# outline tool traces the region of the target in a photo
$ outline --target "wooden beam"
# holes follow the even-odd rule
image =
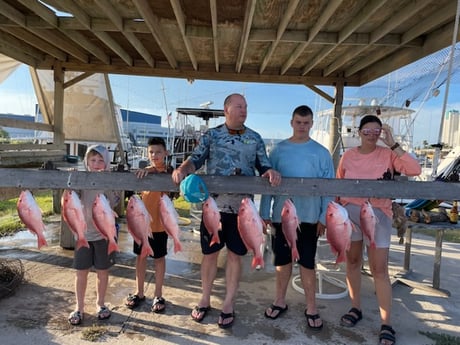
[[[211,17],[212,31],[213,47],[214,53],[215,71],[218,72],[219,70],[219,57],[218,34],[217,13],[217,5],[216,0],[210,0],[210,7]]]
[[[426,20],[418,22],[417,24],[407,31],[401,36],[401,42],[400,46],[410,41],[425,32],[435,28],[439,22],[446,22],[452,19],[452,13],[456,13],[456,2],[450,1],[442,8],[428,16]],[[372,56],[368,56],[349,68],[345,72],[345,77],[355,74],[360,71],[389,55],[396,50],[399,46],[391,49],[380,50]],[[429,35],[433,37],[433,32]]]
[[[432,1],[428,0],[422,0],[415,3],[411,3],[396,13],[392,16],[385,22],[377,27],[370,35],[370,39],[368,44],[359,48],[354,49],[343,55],[338,59],[330,64],[327,68],[324,69],[324,75],[328,76],[358,55],[369,48],[372,45],[402,23],[411,15],[424,9]]]
[[[30,122],[21,120],[4,118],[0,118],[0,127],[6,127],[17,128],[42,131],[52,132],[54,131],[54,127],[52,125],[44,123],[34,122]]]
[[[235,71],[240,74],[245,56],[248,42],[248,38],[250,33],[255,11],[256,3],[257,5],[257,0],[248,0],[246,5],[244,21],[242,31],[239,48],[238,55],[235,66]]]
[[[63,115],[64,107],[64,87],[65,74],[64,70],[58,61],[55,65],[53,77],[54,79],[54,110],[53,114],[54,134],[53,142],[56,144],[63,144],[65,140],[64,129],[64,113]]]
[[[109,0],[96,0],[96,4],[102,9],[114,24],[117,30],[121,32],[125,37],[141,56],[142,56],[149,66],[154,67],[154,59],[148,51],[143,44],[136,36],[133,32],[128,32],[125,28],[123,19],[116,11],[112,4]],[[105,31],[101,29],[98,30],[92,25],[95,31]],[[130,64],[132,66],[132,60]]]
[[[186,35],[185,20],[185,16],[182,10],[179,0],[170,0],[176,19],[178,27],[188,54],[193,67],[196,70],[198,67],[197,62],[194,51],[189,39]]]
[[[67,61],[67,54],[53,45],[31,33],[31,32],[20,27],[13,28],[9,27],[2,27],[1,29],[6,32],[16,37],[22,41],[30,45],[42,51],[49,54],[54,57],[62,61]]]
[[[147,0],[133,0],[135,5],[138,10],[139,14],[145,21],[156,41],[166,58],[172,68],[175,69],[178,67],[178,63],[168,43],[168,40],[165,38],[161,28],[159,19],[152,11],[149,4]]]
[[[386,0],[370,0],[372,1],[367,1],[366,5],[362,8],[360,10],[347,24],[343,29],[339,31],[337,44],[331,49],[326,47],[321,50],[314,58],[309,61],[303,69],[303,74],[305,74],[312,70],[318,63],[327,57],[327,55],[339,45],[353,33],[357,29],[374,13],[381,7],[385,4]]]
[[[401,180],[390,181],[378,180],[291,178],[283,178],[281,185],[277,187],[271,187],[266,178],[242,176],[216,176],[200,175],[211,193],[226,193],[288,195],[331,196],[369,197],[380,198],[416,198],[450,200],[457,200],[460,192],[460,183],[438,182],[420,182]],[[142,179],[138,179],[134,173],[114,172],[105,172],[97,173],[78,171],[7,169],[0,169],[0,188],[43,189],[64,189],[87,190],[92,189],[113,190],[115,185],[122,190],[179,191],[178,187],[173,183],[170,175],[164,174],[155,174],[149,175]]]
[[[279,75],[279,70],[268,70],[261,76],[257,70],[250,70],[246,69],[239,73],[235,73],[233,66],[224,65],[220,64],[220,71],[216,73],[214,64],[200,64],[198,71],[183,66],[179,69],[172,69],[162,66],[158,62],[155,69],[150,67],[140,61],[131,67],[125,65],[123,62],[122,66],[115,61],[110,65],[95,63],[83,65],[69,61],[61,65],[68,71],[80,71],[100,73],[123,74],[177,78],[200,80],[211,80],[234,81],[255,82],[268,83],[322,85],[333,85],[337,81],[337,77],[322,77],[320,73],[312,73],[304,76],[300,75],[301,71],[298,71],[299,74]],[[359,76],[356,75],[343,79],[347,86],[360,86]],[[40,69],[52,69],[52,64],[43,63],[36,67]]]
[[[268,50],[264,57],[259,69],[259,73],[262,74],[276,49],[279,43],[281,38],[285,31],[291,19],[294,14],[300,0],[290,0],[288,4],[287,8],[283,13],[280,22],[278,26],[275,40],[271,42]]]
[[[287,71],[302,53],[306,48],[314,39],[333,14],[334,14],[338,7],[342,4],[343,0],[332,0],[327,2],[328,4],[326,8],[316,22],[308,34],[306,42],[299,44],[289,57],[287,61],[283,65],[281,69],[281,74],[285,74]]]
[[[3,41],[0,38],[0,51],[1,53],[25,64],[33,66],[37,66],[39,62],[38,60],[37,60],[33,57],[29,55],[24,53],[23,50],[18,47],[13,46],[7,42]]]
[[[27,25],[26,17],[21,13],[12,8],[2,0],[1,0],[0,13],[4,15],[12,20],[21,27],[35,34],[39,37],[48,42],[53,42],[54,45],[60,48],[64,46],[68,49],[62,49],[83,62],[87,62],[88,58],[77,49],[50,30],[38,30],[30,28]],[[28,7],[32,10],[37,10],[39,15],[43,16],[42,19],[50,21],[49,24],[54,25],[57,20],[54,14],[50,15],[50,10],[40,3],[27,1],[27,5],[30,2],[31,7]]]

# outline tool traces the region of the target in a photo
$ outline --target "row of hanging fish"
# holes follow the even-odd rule
[[[251,268],[264,267],[264,254],[266,226],[260,216],[252,198],[243,198],[238,214],[238,230],[243,241],[248,250],[253,252],[254,256],[251,264]],[[326,236],[331,248],[332,254],[337,255],[336,263],[346,262],[346,253],[350,248],[352,232],[354,228],[345,207],[336,202],[332,201],[328,204],[326,219]],[[142,246],[141,256],[154,255],[147,239],[151,236],[150,226],[151,217],[139,195],[134,195],[129,199],[126,214],[128,230],[136,243]],[[89,246],[85,236],[87,226],[83,211],[83,206],[77,193],[71,190],[64,190],[61,200],[61,210],[64,220],[68,225],[76,240],[76,249]],[[116,230],[115,219],[117,215],[112,209],[105,195],[100,193],[96,198],[92,206],[93,221],[96,228],[109,243],[108,254],[119,250],[116,238]],[[29,190],[25,190],[20,193],[17,205],[17,211],[21,220],[30,231],[37,236],[38,249],[48,244],[44,235],[45,227],[42,217],[42,213],[33,196]],[[297,261],[299,257],[297,246],[297,231],[300,227],[294,203],[287,198],[282,209],[281,217],[283,233],[290,248],[293,261]],[[180,240],[179,216],[170,198],[164,194],[160,200],[160,215],[161,221],[167,233],[173,240],[175,254],[183,249]],[[210,244],[220,243],[219,232],[222,228],[219,210],[215,201],[212,197],[208,197],[202,207],[204,225],[212,238]],[[377,220],[370,202],[366,201],[362,204],[360,212],[360,224],[363,234],[369,241],[371,248],[375,248],[375,227]]]
[[[148,243],[148,237],[151,236],[150,227],[151,217],[139,196],[135,195],[130,198],[126,212],[128,229],[136,243],[143,246],[141,256],[153,255],[153,251]],[[82,204],[78,194],[72,190],[64,190],[61,199],[61,210],[63,218],[69,227],[76,240],[76,249],[89,246],[85,236],[87,225]],[[92,220],[96,228],[109,243],[108,248],[108,254],[120,250],[117,243],[116,222],[117,213],[112,209],[104,194],[98,193],[92,205]],[[42,212],[32,194],[29,190],[24,190],[20,194],[17,204],[17,211],[21,220],[30,231],[37,236],[39,250],[48,243],[44,235],[45,227],[42,216]],[[179,238],[180,231],[178,223],[178,215],[168,195],[163,195],[160,201],[160,211],[161,221],[169,235],[174,240],[174,252],[182,251],[182,247]]]

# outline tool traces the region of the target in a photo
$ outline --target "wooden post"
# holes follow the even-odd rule
[[[411,250],[412,234],[412,230],[411,226],[408,226],[406,232],[405,245],[404,262],[403,266],[405,273],[411,272],[410,271],[410,262]]]
[[[340,157],[340,146],[341,142],[340,133],[342,125],[342,109],[343,99],[344,85],[343,81],[338,81],[335,86],[334,109],[334,115],[330,123],[330,136],[329,149],[331,153],[335,169],[337,169],[339,163]]]
[[[440,288],[440,271],[441,267],[442,249],[442,243],[443,241],[444,229],[442,228],[436,230],[435,252],[434,260],[433,277],[433,288],[438,289]]]

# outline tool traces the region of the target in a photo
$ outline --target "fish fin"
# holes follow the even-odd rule
[[[118,253],[119,249],[118,244],[116,243],[114,239],[110,240],[109,239],[108,252],[109,256],[112,252],[117,251]]]

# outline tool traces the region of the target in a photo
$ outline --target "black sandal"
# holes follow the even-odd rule
[[[362,312],[356,308],[354,307],[341,317],[341,325],[347,327],[354,327],[362,318]]]
[[[136,294],[129,294],[126,300],[125,304],[128,308],[133,309],[137,308],[141,303],[145,301],[145,296],[141,297],[143,298],[140,297]]]
[[[166,302],[164,298],[162,297],[155,297],[152,304],[151,311],[155,313],[161,313],[165,311],[165,304]]]
[[[382,344],[382,341],[385,340],[390,341],[392,345],[396,343],[395,333],[396,333],[390,325],[386,325],[384,323],[381,327],[380,333],[379,336],[379,344]]]

